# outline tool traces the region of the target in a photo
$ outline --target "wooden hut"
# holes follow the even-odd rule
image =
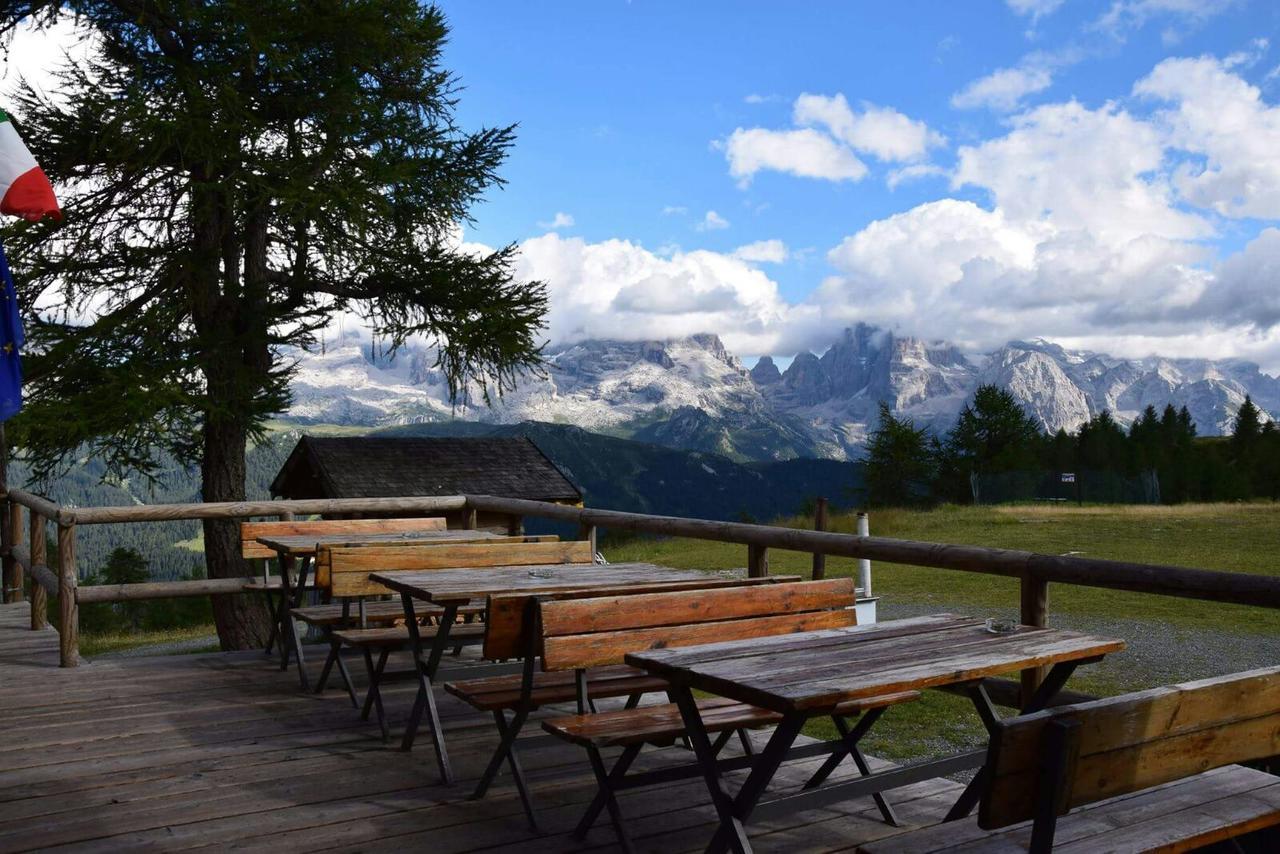
[[[581,505],[582,493],[574,484],[529,438],[408,438],[303,436],[271,484],[272,495],[288,499],[359,498],[412,496],[487,495]],[[522,518],[481,513],[476,521],[477,527],[514,533],[523,530]],[[449,527],[465,527],[462,512],[447,514]]]

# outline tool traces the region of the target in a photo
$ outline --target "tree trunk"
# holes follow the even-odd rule
[[[247,434],[243,426],[206,414],[202,467],[203,501],[243,501],[245,497],[246,451]],[[259,596],[239,595],[216,595],[212,597],[215,622],[223,650],[245,649],[263,646],[270,629],[270,615]],[[206,564],[209,578],[232,578],[250,575],[250,566],[241,556],[239,521],[208,519],[203,522]]]

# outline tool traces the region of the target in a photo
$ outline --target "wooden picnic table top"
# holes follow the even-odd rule
[[[1125,649],[1125,641],[1057,629],[1020,626],[1012,633],[997,635],[987,631],[982,620],[945,614],[866,625],[673,649],[637,652],[626,655],[626,663],[697,689],[780,712],[803,711],[821,715],[845,701],[971,681],[1028,668],[1093,658]]]
[[[372,545],[409,545],[451,542],[480,541],[498,538],[502,535],[487,531],[455,529],[451,530],[427,529],[419,531],[354,533],[337,531],[332,533],[299,535],[268,535],[257,538],[257,542],[282,553],[293,556],[312,556],[323,546]]]
[[[371,579],[393,590],[435,603],[462,602],[494,594],[527,592],[538,593],[699,580],[715,577],[701,570],[682,570],[645,563],[619,563],[615,564],[558,564],[537,566],[485,567],[447,569],[416,572],[371,573]]]

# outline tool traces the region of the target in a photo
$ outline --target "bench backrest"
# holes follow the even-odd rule
[[[994,829],[1034,818],[1052,827],[1052,819],[1074,807],[1141,790],[1226,765],[1280,755],[1280,668],[1269,668],[1143,691],[1008,719],[1000,723],[991,742],[988,763],[993,775],[980,805],[979,826]]]
[[[855,588],[852,577],[829,580],[743,587],[729,587],[550,601],[540,603],[540,630],[543,670],[567,670],[622,663],[626,653],[856,625]]]
[[[527,633],[530,621],[530,604],[534,602],[563,601],[598,598],[603,594],[598,590],[560,591],[536,594],[524,593],[495,594],[488,597],[483,652],[485,658],[495,660],[516,658],[527,654],[529,639]],[[607,591],[610,597],[628,596],[662,592],[770,585],[800,581],[800,576],[778,575],[759,578],[725,578],[709,575],[706,579],[664,582],[614,588]]]
[[[326,520],[241,522],[240,535],[242,547],[242,557],[246,559],[273,558],[277,555],[271,548],[257,542],[257,538],[271,535],[282,536],[322,535],[338,532],[343,534],[396,533],[423,531],[446,530],[446,520],[442,517],[419,518]]]
[[[552,564],[591,564],[595,559],[588,541],[546,541],[526,542],[527,538],[517,537],[496,541],[491,539],[476,542],[381,546],[338,546],[321,549],[317,555],[317,585],[329,588],[333,596],[344,597],[379,595],[391,592],[368,577],[373,572],[413,572],[468,567],[532,566]]]

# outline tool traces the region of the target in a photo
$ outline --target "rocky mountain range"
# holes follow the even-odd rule
[[[1187,405],[1202,436],[1226,433],[1246,393],[1267,413],[1280,416],[1280,379],[1261,372],[1257,365],[1245,361],[1160,358],[1124,359],[1098,353],[1071,351],[1044,340],[1011,342],[991,353],[975,357],[944,341],[929,342],[861,324],[848,329],[822,354],[800,352],[783,371],[766,355],[749,370],[712,334],[675,340],[636,342],[593,340],[551,349],[542,376],[528,376],[493,406],[486,406],[474,387],[453,399],[430,351],[409,347],[390,357],[354,340],[320,354],[299,353],[289,422],[373,426],[466,420],[508,425],[528,421],[571,424],[589,431],[746,460],[787,459],[797,457],[855,458],[874,427],[880,400],[896,413],[943,432],[978,385],[990,382],[1008,388],[1047,430],[1073,429],[1105,408],[1126,424],[1148,406]]]

